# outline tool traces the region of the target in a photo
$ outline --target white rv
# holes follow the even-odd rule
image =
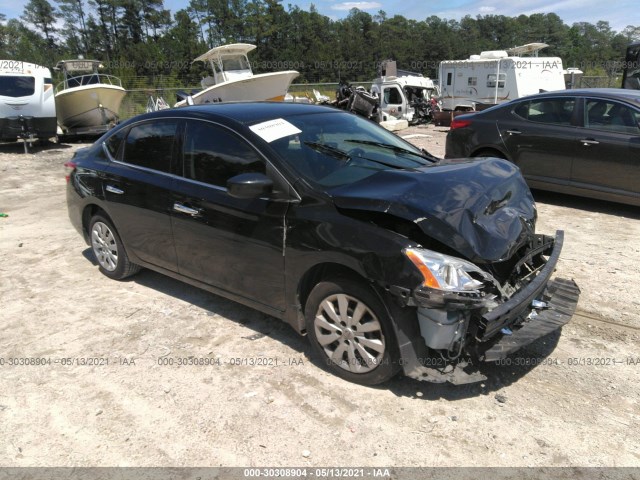
[[[56,136],[57,127],[54,94],[51,72],[48,68],[33,64],[14,60],[0,60],[0,141],[15,141],[19,139],[30,140],[39,139],[47,139]]]
[[[381,75],[372,82],[371,93],[379,98],[378,114],[380,123],[392,120],[406,120],[410,123],[418,122],[429,104],[431,96],[437,94],[437,87],[431,79],[418,74],[396,70],[395,61],[387,61],[382,64]]]
[[[537,52],[548,45],[541,43],[533,43],[503,51],[485,51],[478,55],[472,55],[468,60],[442,61],[439,67],[439,85],[443,110],[473,110],[487,106],[503,103],[507,101],[543,91],[565,90],[564,71],[560,57],[538,57]],[[518,56],[532,53],[535,56]]]

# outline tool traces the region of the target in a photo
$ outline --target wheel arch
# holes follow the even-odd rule
[[[510,160],[510,159],[507,153],[503,151],[498,147],[494,146],[484,146],[475,149],[471,154],[472,157],[490,157],[490,156],[503,159]]]
[[[353,280],[358,281],[366,285],[370,285],[373,283],[354,269],[342,264],[327,262],[314,265],[303,274],[300,279],[297,286],[297,295],[302,315],[304,316],[304,310],[309,295],[315,286],[321,281],[338,278],[349,278]],[[377,289],[371,288],[374,292]]]
[[[113,224],[111,217],[107,213],[107,212],[98,205],[93,203],[91,203],[84,206],[82,213],[82,226],[83,234],[88,244],[89,242],[89,228],[91,220],[96,214],[100,214],[109,220]]]

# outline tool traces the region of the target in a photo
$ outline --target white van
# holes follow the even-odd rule
[[[429,104],[431,96],[439,94],[437,87],[431,79],[420,74],[397,70],[395,61],[386,61],[382,63],[380,76],[372,82],[371,93],[379,98],[379,122],[385,122],[391,120],[406,120],[410,123],[416,123],[421,120],[425,109]]]
[[[0,141],[15,141],[19,139],[31,140],[36,139],[47,139],[56,136],[57,127],[54,94],[51,72],[48,68],[33,64],[15,60],[0,60]]]

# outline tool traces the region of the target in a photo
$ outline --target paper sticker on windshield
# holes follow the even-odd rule
[[[249,127],[250,129],[264,140],[269,143],[281,138],[301,133],[301,130],[282,118],[279,118],[254,125]]]

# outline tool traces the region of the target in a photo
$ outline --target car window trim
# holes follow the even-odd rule
[[[124,145],[131,129],[145,123],[150,123],[155,119],[142,119],[127,125],[125,134],[120,144],[115,158],[110,153],[106,144],[107,142],[113,135],[109,136],[106,140],[102,141],[102,148],[109,160],[120,164],[150,172],[155,172],[167,175],[172,175],[172,173],[146,167],[143,167],[123,160]],[[181,134],[180,127],[180,123],[181,117],[158,117],[164,120],[169,120],[174,119],[179,121],[176,128],[176,138],[178,138],[178,134]],[[170,170],[175,170],[176,167],[175,162],[175,141],[174,143],[170,163]]]
[[[581,97],[580,97],[563,92],[561,95],[551,95],[535,98],[531,98],[536,95],[523,97],[521,102],[515,102],[514,106],[511,108],[511,112],[521,120],[527,122],[537,125],[545,125],[559,127],[580,127],[584,125],[584,118],[581,122],[580,119],[583,113],[578,111],[580,104]],[[541,122],[533,120],[529,118],[525,118],[515,112],[517,108],[526,103],[530,104],[534,101],[561,100],[559,99],[574,100],[574,106],[571,113],[570,122],[568,125],[557,123]]]
[[[581,126],[585,131],[594,131],[609,134],[613,134],[627,136],[634,136],[634,134],[621,132],[616,130],[610,129],[594,128],[596,127],[587,126],[587,103],[590,101],[597,101],[606,102],[619,105],[632,110],[639,110],[638,108],[634,108],[633,104],[630,104],[622,100],[615,98],[591,96],[586,96],[582,98],[583,102],[583,108]],[[640,127],[638,128],[639,132],[637,136],[640,136]]]
[[[184,117],[184,127],[182,130],[182,146],[178,154],[178,160],[183,174],[179,178],[192,183],[226,191],[229,190],[225,187],[211,184],[188,178],[184,176],[184,137],[186,134],[188,121],[205,122],[222,128],[229,131],[231,134],[240,138],[262,158],[265,163],[265,171],[274,171],[279,177],[288,187],[288,196],[294,196],[286,200],[291,201],[301,201],[301,196],[294,187],[266,155],[257,148],[246,136],[224,124],[208,119]],[[267,198],[270,200],[277,200],[272,198]]]
[[[224,128],[237,135],[250,145],[264,160],[271,168],[289,188],[286,195],[293,198],[282,199],[259,197],[273,201],[283,201],[300,202],[302,197],[294,187],[271,161],[251,142],[243,135],[229,127],[211,120],[197,118],[172,116],[170,117],[158,117],[164,119],[175,119],[179,121],[178,125],[177,132],[181,138],[179,140],[180,148],[176,154],[175,150],[172,154],[172,166],[177,172],[178,166],[183,167],[183,153],[184,137],[186,130],[186,120],[192,120],[201,121],[224,127]],[[227,192],[227,188],[187,178],[181,175],[141,166],[126,162],[118,158],[113,157],[106,146],[106,142],[111,136],[102,142],[102,148],[107,156],[108,160],[114,163],[149,173],[154,173],[175,179],[185,181],[220,191]],[[132,127],[154,120],[152,119],[142,119],[127,126],[127,131],[123,140],[118,150],[118,157],[122,157],[123,145]],[[178,164],[173,165],[175,160]],[[174,160],[174,155],[178,155]]]

